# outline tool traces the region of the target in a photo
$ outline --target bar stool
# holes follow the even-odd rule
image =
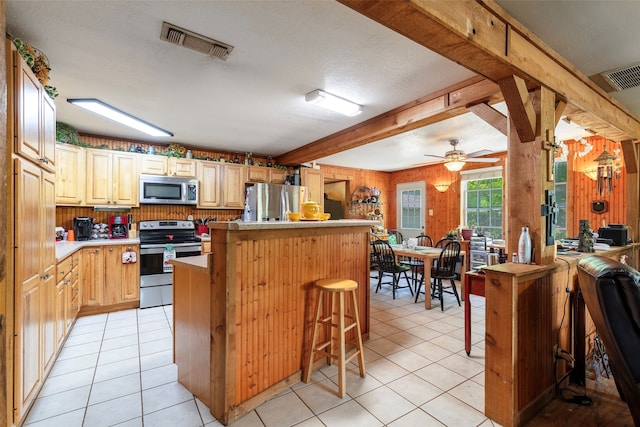
[[[359,320],[356,296],[357,282],[347,279],[322,279],[315,282],[314,287],[319,290],[316,305],[313,335],[308,360],[303,377],[305,384],[310,381],[314,358],[317,353],[325,355],[327,359],[327,364],[331,365],[334,358],[338,363],[338,396],[344,398],[346,388],[346,364],[358,355],[358,364],[361,378],[366,376],[362,346],[361,329]],[[355,350],[347,359],[346,354],[346,333],[355,327]],[[322,308],[325,291],[331,293],[331,303],[330,311],[326,317],[322,317],[324,314]],[[347,291],[351,296],[353,315],[345,314],[345,304],[344,297]],[[319,326],[324,327],[326,341],[316,346]],[[353,322],[345,326],[345,317],[350,318]],[[334,352],[334,341],[337,341],[337,352]],[[335,300],[337,296],[338,306],[336,312]]]

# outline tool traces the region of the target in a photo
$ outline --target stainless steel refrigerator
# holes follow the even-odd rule
[[[300,204],[306,201],[308,192],[307,187],[303,186],[260,183],[247,184],[245,191],[245,200],[244,221],[287,221],[287,212],[300,212]]]

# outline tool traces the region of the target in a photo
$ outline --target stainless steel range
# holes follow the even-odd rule
[[[194,221],[172,220],[158,220],[156,221],[140,221],[139,226],[140,252],[140,307],[145,308],[172,304],[172,277],[171,266],[165,263],[166,258],[172,256],[175,249],[175,257],[183,257],[201,255],[201,243],[196,237]]]

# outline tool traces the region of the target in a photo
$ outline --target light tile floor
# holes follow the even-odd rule
[[[445,295],[445,312],[441,311],[436,300],[432,310],[426,312],[422,300],[415,305],[408,289],[401,289],[393,301],[389,285],[376,294],[375,285],[371,287],[371,337],[365,344],[366,378],[359,378],[357,366],[352,363],[348,366],[347,395],[343,400],[336,396],[337,371],[334,364],[314,371],[311,384],[298,383],[234,422],[233,426],[302,426],[306,427],[323,426],[492,426],[496,424],[484,416],[484,298],[472,296],[472,350],[469,358],[464,351],[463,307],[458,307],[453,296]],[[209,409],[177,382],[177,368],[172,362],[172,306],[167,306],[83,317],[78,319],[24,424],[30,427],[59,426],[71,427],[130,426],[162,426],[181,427],[222,425],[210,416]]]

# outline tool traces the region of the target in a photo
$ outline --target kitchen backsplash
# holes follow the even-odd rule
[[[187,219],[187,215],[193,215],[194,221],[203,218],[215,218],[220,221],[234,219],[242,215],[242,210],[226,210],[196,209],[188,206],[170,205],[144,205],[137,208],[132,208],[130,212],[122,212],[123,215],[132,214],[136,223],[142,220]],[[56,207],[56,225],[65,228],[65,231],[73,227],[73,217],[84,216],[93,217],[95,223],[108,223],[109,216],[120,214],[113,212],[98,212],[94,211],[93,207],[60,207]]]

